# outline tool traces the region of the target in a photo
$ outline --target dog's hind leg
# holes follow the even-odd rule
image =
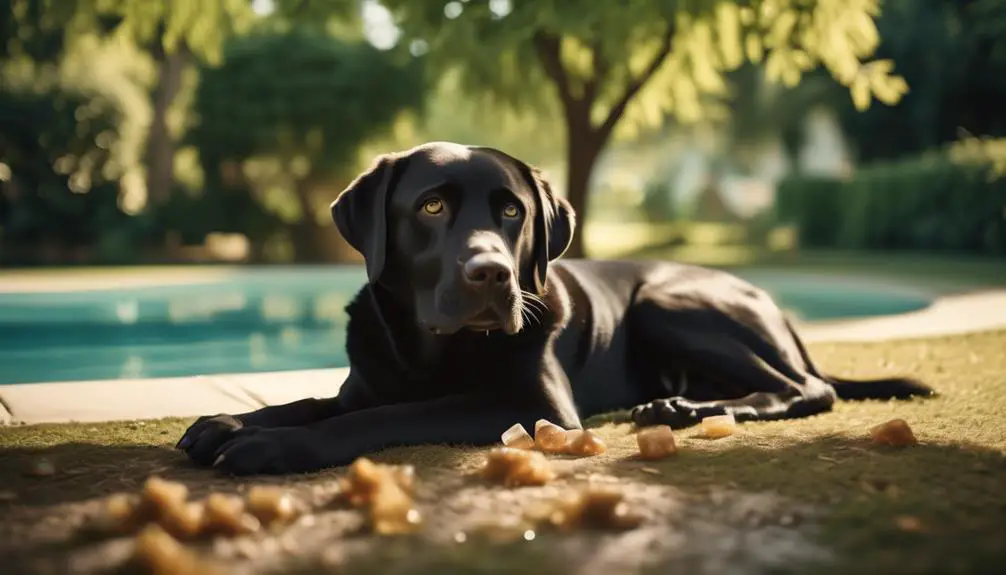
[[[739,421],[767,420],[803,417],[830,410],[836,400],[833,386],[809,370],[787,327],[783,314],[765,294],[744,284],[719,286],[714,299],[701,289],[671,289],[659,283],[641,287],[633,309],[632,329],[662,356],[651,360],[679,361],[688,366],[689,384],[683,396],[657,397],[632,409],[631,418],[639,426],[665,424],[678,428],[690,426],[709,416],[731,414]],[[699,400],[711,396],[719,398],[711,400]]]

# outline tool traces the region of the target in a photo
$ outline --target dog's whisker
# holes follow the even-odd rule
[[[541,324],[542,319],[542,312],[533,308],[528,308],[527,311],[529,317],[533,322]]]
[[[520,309],[522,317],[524,317],[528,323],[534,322],[535,323],[541,324],[541,317],[538,316],[538,313],[544,313],[540,310],[535,308],[530,305],[528,300],[524,300]]]
[[[539,309],[543,310],[547,308],[544,303],[533,300],[527,299],[529,300],[525,300],[526,305],[535,309]]]
[[[527,307],[543,315],[548,311],[547,307],[540,303],[534,302],[528,302]]]
[[[526,298],[541,304],[545,305],[544,300],[539,296],[535,294],[525,290],[521,290],[521,294]]]
[[[537,309],[543,313],[548,310],[548,305],[543,301],[539,298],[533,294],[523,292],[524,297],[522,299],[522,303],[532,308]]]

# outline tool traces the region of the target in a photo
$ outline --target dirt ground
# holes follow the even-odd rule
[[[478,466],[485,450],[433,446],[385,451],[373,458],[386,463],[409,463],[416,467],[417,501],[425,522],[418,534],[389,537],[370,535],[360,511],[327,503],[344,468],[299,477],[234,479],[192,467],[171,447],[190,421],[180,420],[0,428],[0,573],[127,573],[132,539],[87,537],[81,529],[109,493],[136,491],[150,474],[186,483],[195,498],[213,491],[240,492],[255,484],[281,483],[315,510],[286,528],[252,536],[208,540],[192,546],[200,554],[237,573],[536,573],[669,572],[729,574],[818,572],[825,573],[999,573],[1006,554],[1006,331],[947,338],[888,343],[815,345],[811,351],[825,369],[848,377],[911,373],[932,382],[940,397],[909,402],[843,403],[833,412],[804,420],[743,425],[738,435],[718,440],[698,439],[695,429],[679,431],[680,454],[656,463],[636,460],[633,430],[616,417],[591,422],[610,447],[602,456],[579,459],[550,457],[561,476],[549,486],[509,489],[493,486],[467,474]],[[541,528],[536,531],[489,529],[590,481],[618,484],[645,520],[638,528],[622,532],[586,531],[564,534]],[[868,427],[898,416],[910,422],[921,444],[901,450],[870,445]],[[39,478],[30,474],[41,458],[54,463],[56,473]]]

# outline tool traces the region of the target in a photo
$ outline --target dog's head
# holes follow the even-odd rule
[[[574,212],[565,200],[554,195],[539,170],[496,149],[435,141],[403,152],[380,156],[369,170],[356,178],[331,205],[332,216],[342,236],[364,256],[369,283],[382,285],[413,309],[418,323],[433,333],[450,334],[465,328],[483,331],[498,329],[513,335],[523,328],[526,314],[534,314],[535,299],[544,293],[549,262],[559,257],[569,246],[575,226]]]

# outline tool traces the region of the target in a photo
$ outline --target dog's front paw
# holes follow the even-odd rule
[[[216,451],[213,463],[214,468],[233,475],[282,474],[314,471],[323,467],[323,461],[314,447],[314,439],[310,431],[300,428],[276,428],[270,429],[247,427],[233,433],[231,437]]]
[[[208,466],[213,462],[216,451],[238,430],[244,428],[244,423],[232,415],[224,414],[210,416],[204,416],[197,419],[186,431],[175,447],[185,452],[188,457],[198,464]]]
[[[630,415],[633,422],[639,427],[643,427],[655,425],[667,425],[675,429],[685,428],[699,423],[703,417],[716,414],[703,407],[682,398],[669,398],[656,400],[634,407]]]

